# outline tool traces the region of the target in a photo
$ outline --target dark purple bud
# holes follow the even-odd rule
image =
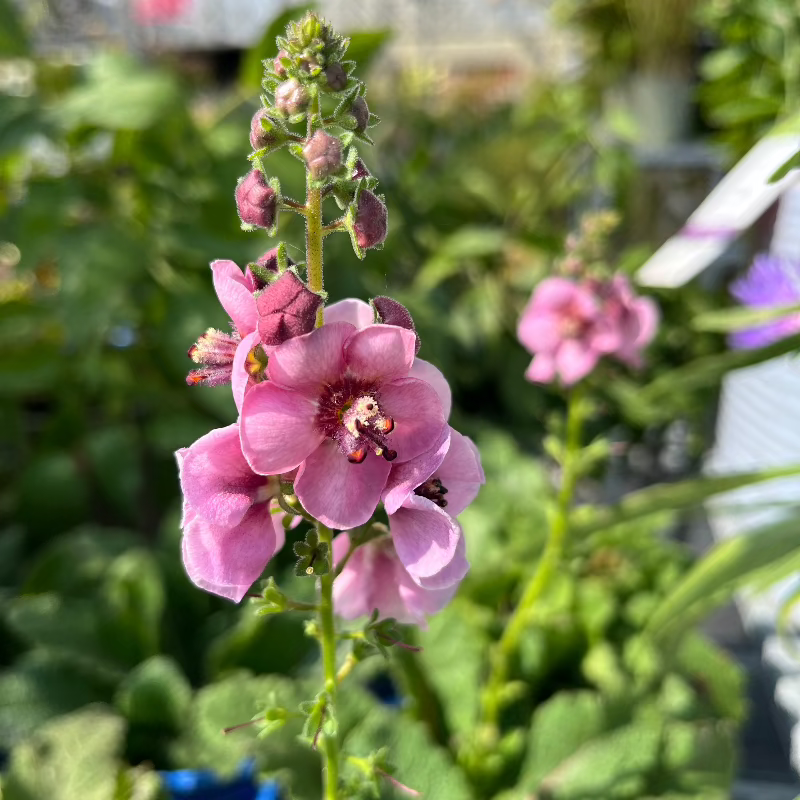
[[[328,86],[332,91],[341,91],[346,87],[348,78],[347,74],[343,67],[338,63],[333,63],[327,67],[325,72]]]
[[[288,58],[288,54],[286,50],[281,49],[278,53],[276,57],[273,62],[273,68],[275,72],[279,77],[284,78],[288,75],[285,67],[281,62],[281,58]]]
[[[268,114],[267,109],[262,108],[252,117],[250,132],[250,142],[253,149],[258,150],[278,144],[283,140],[280,130],[275,127]],[[261,120],[266,120],[267,130]]]
[[[351,176],[353,180],[358,180],[362,178],[366,178],[371,176],[371,174],[365,165],[363,161],[359,158],[356,162],[352,176]]]
[[[340,140],[320,129],[307,141],[303,148],[303,154],[311,176],[318,181],[335,173],[340,169],[342,161],[342,150]]]
[[[372,299],[371,303],[376,313],[380,323],[397,326],[414,332],[416,336],[416,340],[415,353],[418,353],[421,346],[421,342],[416,330],[412,317],[407,308],[395,300],[387,296],[379,296]]]
[[[264,228],[269,228],[274,224],[277,204],[277,197],[274,189],[269,186],[263,174],[258,169],[252,169],[238,184],[235,193],[238,214],[242,222]]]
[[[322,298],[313,292],[291,271],[287,271],[259,295],[256,300],[259,317],[258,330],[262,344],[266,346],[275,346],[291,338],[310,332],[315,326],[317,312],[322,303]]]
[[[360,133],[364,132],[368,126],[370,113],[369,108],[363,96],[356,97],[351,106],[350,111],[356,122],[356,131]]]
[[[263,254],[255,263],[268,271],[277,275],[279,270],[278,267],[278,254],[279,248],[275,247]],[[295,263],[291,258],[287,257],[287,265],[291,267]]]
[[[309,100],[309,96],[307,90],[296,78],[292,78],[280,84],[279,84],[275,91],[275,101],[274,105],[277,110],[287,115],[292,115],[304,110],[308,104]]]
[[[385,240],[388,229],[388,214],[386,206],[371,191],[365,190],[360,193],[353,227],[355,232],[358,245],[363,249],[367,249],[377,246]]]

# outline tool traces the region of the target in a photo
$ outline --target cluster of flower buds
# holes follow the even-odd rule
[[[365,250],[382,246],[387,234],[388,216],[384,200],[374,192],[378,184],[358,156],[355,141],[373,143],[367,131],[380,120],[369,111],[363,83],[351,75],[356,62],[343,60],[349,40],[335,33],[329,25],[311,13],[288,27],[286,36],[278,39],[280,50],[274,60],[265,62],[262,105],[252,119],[250,133],[252,170],[240,180],[236,190],[237,208],[244,230],[266,229],[274,234],[279,211],[285,209],[297,210],[300,204],[281,195],[279,181],[267,176],[262,159],[269,153],[284,146],[306,166],[310,186],[335,200],[343,214],[327,231],[349,231],[356,254],[363,259]]]
[[[188,375],[189,384],[230,385],[239,416],[235,424],[210,433],[177,454],[184,497],[183,548],[186,569],[196,585],[239,602],[284,541],[285,531],[305,517],[340,532],[330,553],[315,539],[295,544],[301,574],[322,575],[338,567],[334,588],[337,612],[347,618],[378,612],[399,620],[420,622],[447,602],[468,570],[463,533],[456,518],[476,496],[484,479],[477,448],[448,424],[452,394],[439,369],[417,357],[421,344],[408,309],[389,297],[375,297],[370,304],[351,298],[326,306],[326,293],[312,290],[282,243],[242,270],[230,260],[211,263],[215,291],[231,322],[231,333],[209,329],[188,352],[198,367]],[[287,145],[306,167],[308,194],[331,195],[345,214],[326,231],[348,230],[357,253],[379,245],[386,236],[387,216],[383,201],[373,193],[376,183],[358,156],[352,140],[370,141],[364,130],[374,121],[365,104],[363,85],[351,76],[353,64],[342,60],[347,43],[313,14],[290,26],[275,62],[268,62],[265,88],[274,99],[254,115],[250,132],[254,168],[238,185],[235,198],[243,227],[274,229],[281,209],[308,214],[311,207],[283,197],[277,181],[266,179],[261,159],[273,148]],[[362,537],[381,503],[390,523],[380,536]],[[305,136],[290,128],[305,119]],[[323,99],[338,103],[328,114]]]

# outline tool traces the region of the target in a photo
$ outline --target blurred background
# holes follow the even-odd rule
[[[192,587],[179,564],[179,493],[173,452],[236,417],[229,389],[187,388],[188,348],[207,327],[227,325],[212,288],[208,263],[216,257],[251,262],[272,245],[263,234],[242,233],[232,200],[237,178],[247,170],[249,120],[258,107],[262,59],[274,56],[274,36],[309,5],[275,0],[0,0],[0,754],[8,754],[44,726],[94,702],[106,703],[126,725],[113,758],[130,766],[233,768],[243,755],[208,733],[240,718],[217,720],[198,733],[198,717],[251,690],[238,685],[247,669],[278,681],[312,667],[317,654],[299,619],[259,619]],[[508,562],[531,565],[543,540],[542,496],[550,467],[540,448],[546,420],[562,407],[557,396],[522,379],[530,357],[515,340],[516,320],[533,288],[549,271],[584,213],[613,208],[622,221],[612,240],[614,264],[632,274],[679,228],[720,179],[800,98],[800,3],[790,0],[321,0],[313,6],[352,39],[350,52],[369,88],[369,107],[383,119],[363,156],[387,198],[391,228],[385,248],[359,263],[344,236],[326,242],[326,287],[332,300],[390,294],[410,308],[423,341],[422,356],[444,370],[455,393],[454,423],[480,445],[490,483],[464,519],[474,570],[465,594],[470,625],[487,609],[503,608],[516,583]],[[626,374],[609,383],[599,430],[621,444],[607,468],[583,488],[584,500],[611,502],[630,489],[695,474],[712,444],[722,369],[683,392],[679,386],[647,403]],[[724,782],[738,775],[737,797],[792,799],[799,789],[790,763],[791,713],[772,704],[775,675],[761,666],[762,639],[747,634],[731,609],[710,622],[709,632],[745,669],[706,658],[715,679],[730,668],[728,709],[711,715],[731,720],[731,758],[718,768]],[[595,634],[620,650],[638,624],[624,609],[666,590],[709,542],[702,517],[666,514],[613,544],[616,560],[604,560],[610,539],[579,554],[575,570],[590,570],[616,600]],[[694,315],[732,304],[726,286],[769,241],[776,212],[771,208],[688,286],[656,293],[665,322],[638,382],[645,384],[700,357],[724,357],[725,336],[691,328]],[[539,701],[563,689],[595,685],[583,660],[595,641],[579,621],[552,663],[537,667]],[[302,196],[303,176],[295,160],[282,150],[267,162],[289,196]],[[441,633],[462,624],[447,611],[425,645],[432,675],[450,661]],[[283,215],[278,236],[299,249],[303,234],[296,218]],[[718,797],[702,789],[680,792],[665,779],[655,796]],[[442,747],[459,736],[458,713],[447,735],[427,721]],[[286,553],[269,570],[280,575],[292,562]],[[477,682],[476,673],[461,676],[459,686]]]

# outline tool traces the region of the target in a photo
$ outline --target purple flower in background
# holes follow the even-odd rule
[[[782,259],[766,254],[762,254],[756,257],[748,272],[731,286],[731,293],[742,305],[755,309],[767,309],[800,304],[800,263]],[[796,312],[751,328],[733,333],[728,340],[734,349],[753,349],[765,346],[800,331],[800,313]]]

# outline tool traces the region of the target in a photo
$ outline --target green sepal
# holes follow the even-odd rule
[[[319,542],[317,533],[313,529],[308,532],[304,541],[296,542],[293,547],[294,552],[298,559],[295,566],[295,576],[317,577],[326,574],[330,571],[329,557],[329,548],[327,542]]]
[[[275,707],[266,710],[254,718],[260,721],[260,729],[257,735],[259,739],[265,738],[283,728],[290,717],[290,713],[287,709],[279,707]]]
[[[253,600],[253,605],[257,606],[255,613],[259,616],[285,612],[288,607],[288,599],[276,584],[274,577],[270,577],[262,592],[262,597]]]
[[[370,111],[368,122],[368,127],[373,127],[379,124],[381,120],[379,116],[371,112]]]
[[[305,164],[305,158],[304,158],[302,145],[298,143],[290,143],[288,147],[289,152]]]

